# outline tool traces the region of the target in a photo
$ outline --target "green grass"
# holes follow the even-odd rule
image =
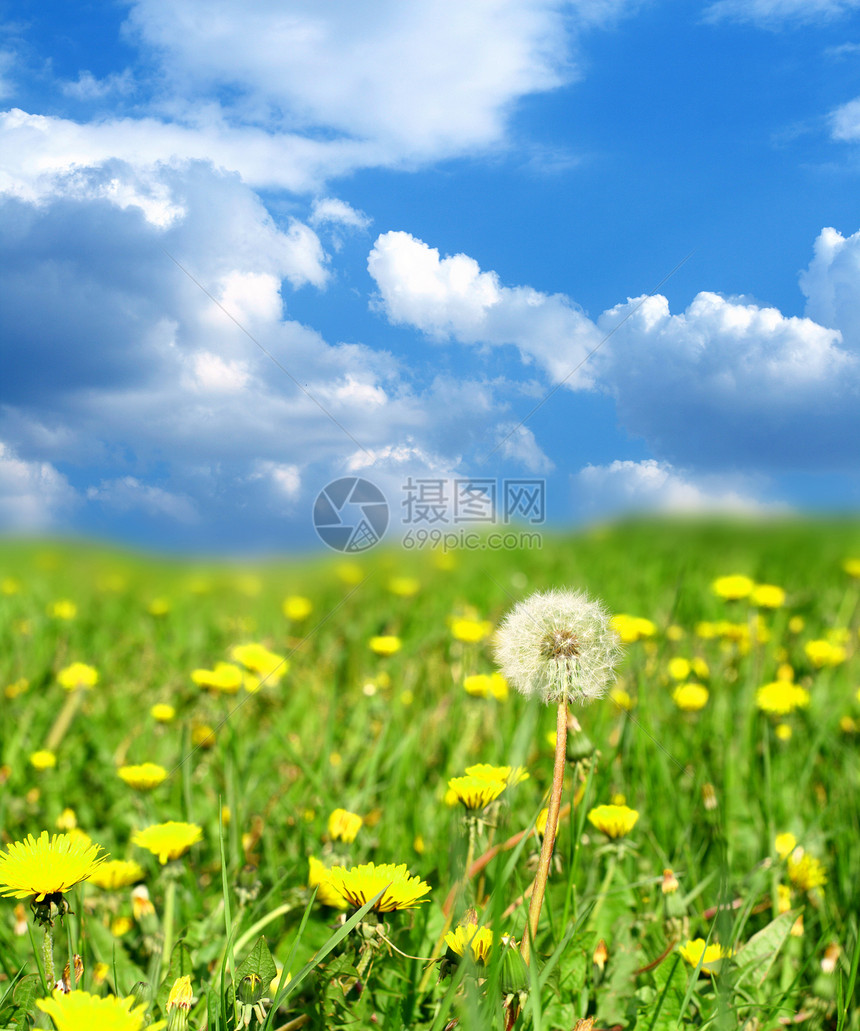
[[[532,826],[551,783],[555,711],[513,693],[503,702],[468,696],[463,676],[494,670],[491,644],[455,641],[449,618],[469,612],[495,623],[519,599],[547,587],[582,587],[615,612],[648,618],[656,632],[628,645],[618,684],[634,701],[628,713],[607,698],[575,712],[595,750],[589,758],[569,765],[556,857],[516,1028],[568,1029],[587,1015],[601,1028],[776,1028],[795,1019],[803,1029],[860,1029],[855,993],[860,903],[858,582],[841,568],[846,557],[860,557],[860,525],[848,521],[751,523],[637,522],[545,540],[540,550],[457,552],[449,569],[430,555],[391,549],[361,557],[358,583],[345,583],[334,560],[273,560],[255,568],[184,563],[58,543],[6,542],[0,553],[0,825],[4,845],[48,829],[71,807],[79,827],[113,856],[141,862],[156,915],[133,921],[130,889],[108,892],[84,883],[68,894],[73,913],[54,925],[54,957],[58,976],[71,948],[84,958],[83,989],[125,995],[138,980],[151,985],[151,1020],[163,1019],[166,994],[178,973],[191,974],[195,997],[189,1027],[234,1028],[243,1015],[231,987],[249,972],[272,978],[271,956],[294,976],[249,1019],[251,1028],[344,1027],[502,1029],[517,1009],[504,1009],[507,951],[497,947],[487,967],[426,965],[445,923],[442,905],[462,876],[468,843],[464,815],[443,801],[448,781],[472,763],[523,764],[531,777],[508,791],[477,827],[476,856]],[[307,887],[310,855],[327,863],[402,862],[433,887],[427,904],[390,915],[383,930],[322,905]],[[469,904],[496,934],[521,938],[538,844],[529,836],[497,854],[460,893],[456,921]],[[29,933],[15,934],[15,900],[0,900],[0,1027],[24,1027],[44,989],[35,978],[43,933],[28,914]],[[195,686],[190,671],[228,661],[232,646],[256,640],[289,659],[289,673],[255,693],[213,694]],[[791,915],[779,917],[775,888],[789,882],[773,838],[786,830],[826,868],[826,887],[793,893]],[[82,695],[57,745],[57,767],[37,772],[28,757],[46,744],[68,699],[56,673],[75,660],[97,667],[100,683]],[[134,830],[169,819],[199,823],[204,841],[167,866],[130,842]],[[791,739],[778,736],[775,719],[756,710],[756,691],[787,664],[810,694],[810,706],[785,717]],[[748,602],[723,602],[710,588],[715,576],[738,572],[787,590],[786,606],[761,613],[761,632]],[[709,667],[707,706],[695,715],[676,709],[667,665],[671,657],[702,658]],[[586,811],[619,795],[641,815],[631,835],[611,844],[588,823]],[[700,937],[738,950],[715,976],[695,971],[673,946]],[[118,778],[117,766],[150,761],[168,768],[169,779],[149,794],[133,791]],[[845,631],[846,661],[819,670],[807,658],[805,643]],[[366,820],[353,844],[326,841],[327,817],[340,806]],[[290,593],[309,597],[314,611],[301,623],[289,623],[280,605]],[[403,648],[387,659],[373,654],[367,641],[380,633],[398,635]],[[162,957],[165,903],[175,897],[172,956]],[[388,589],[394,576],[415,576],[421,589],[406,599]],[[61,598],[75,602],[76,616],[66,621],[47,614]],[[175,706],[176,719],[159,724],[149,714],[156,701]],[[673,870],[681,887],[669,896],[661,891],[664,868]],[[211,747],[192,743],[202,725],[215,731]],[[609,951],[603,968],[592,957],[601,938]],[[717,636],[701,637],[701,622],[718,623]],[[154,598],[169,603],[164,615],[150,613]],[[356,966],[373,962],[356,984]],[[704,805],[709,784],[717,807]]]

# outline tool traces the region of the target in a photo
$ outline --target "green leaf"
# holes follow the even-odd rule
[[[258,939],[252,951],[245,959],[236,972],[235,979],[238,984],[245,976],[256,975],[261,979],[264,985],[268,986],[277,973],[277,969],[265,938],[262,934]]]
[[[789,911],[781,914],[749,940],[737,953],[734,958],[736,971],[735,982],[739,984],[749,976],[755,986],[761,987],[764,983],[775,959],[788,937],[792,926],[796,918],[796,912]]]
[[[655,994],[640,1013],[637,1026],[649,1031],[674,1031],[678,1028],[684,1004],[687,975],[683,961],[679,954],[674,954],[656,967],[652,974],[655,985]]]
[[[162,982],[156,997],[157,1006],[163,1015],[166,1011],[166,1007],[170,992],[176,979],[183,976],[193,975],[193,966],[191,960],[191,952],[184,940],[180,940],[174,946],[171,953],[170,964],[166,975]]]
[[[115,993],[124,998],[135,983],[147,980],[144,972],[131,961],[122,943],[113,936],[109,929],[97,920],[88,920],[86,926],[86,933],[91,942],[94,960],[105,963],[108,967],[107,980]]]

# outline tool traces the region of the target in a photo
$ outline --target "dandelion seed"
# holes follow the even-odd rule
[[[538,696],[545,702],[581,702],[601,696],[606,690],[621,654],[619,636],[610,625],[609,615],[600,603],[590,600],[584,592],[554,590],[533,595],[516,606],[503,622],[497,634],[496,657],[502,673],[512,686],[526,696]]]

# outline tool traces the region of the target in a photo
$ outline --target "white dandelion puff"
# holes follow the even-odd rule
[[[610,615],[600,602],[592,600],[582,591],[551,590],[532,595],[520,603],[506,616],[497,633],[495,653],[500,670],[509,683],[526,696],[539,696],[546,702],[582,703],[602,696],[615,678],[615,668],[622,656],[620,637],[610,624]]]

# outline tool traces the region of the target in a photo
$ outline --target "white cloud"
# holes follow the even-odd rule
[[[44,530],[68,515],[78,501],[76,493],[64,475],[58,472],[49,462],[23,460],[4,442],[0,440],[0,528],[7,530],[27,531]]]
[[[99,487],[88,487],[86,494],[88,501],[102,505],[120,512],[139,512],[151,517],[166,517],[181,524],[192,524],[199,521],[199,514],[192,500],[188,497],[142,482],[134,476],[126,476],[121,478],[101,481]]]
[[[405,232],[388,232],[378,237],[368,259],[368,269],[379,290],[381,307],[393,323],[413,325],[439,341],[451,337],[461,342],[516,346],[525,362],[535,361],[556,381],[567,379],[570,386],[585,386],[591,381],[589,367],[576,368],[599,339],[596,328],[569,299],[561,295],[547,295],[527,287],[502,287],[495,272],[482,272],[476,260],[464,254],[441,258],[438,251]]]
[[[205,351],[200,351],[191,356],[193,377],[190,383],[191,388],[210,394],[227,393],[234,394],[246,389],[250,378],[247,363],[239,361],[226,361],[218,355]]]
[[[341,199],[329,197],[315,199],[312,208],[312,212],[309,220],[312,225],[331,224],[356,229],[367,229],[373,220],[362,211],[355,209]]]
[[[856,437],[860,427],[860,292],[857,287],[860,235],[845,240],[833,231],[824,231],[816,246],[816,257],[804,280],[810,318],[787,317],[779,311],[703,290],[682,313],[672,314],[665,296],[632,298],[591,321],[567,297],[545,295],[526,287],[508,287],[466,255],[442,258],[437,251],[406,233],[385,233],[377,239],[367,264],[379,290],[379,305],[391,321],[415,326],[434,338],[478,344],[515,344],[524,363],[538,363],[553,384],[575,389],[595,388],[614,397],[620,422],[628,433],[643,437],[656,455],[687,466],[716,468],[736,461],[755,467],[807,468],[823,464],[838,468],[857,466]],[[593,347],[597,349],[579,369]]]
[[[776,27],[786,22],[793,23],[802,23],[826,21],[846,14],[860,7],[860,0],[717,0],[706,8],[705,16],[708,21],[730,20],[753,23],[766,27]]]
[[[591,515],[615,514],[630,511],[654,511],[664,513],[753,513],[776,510],[774,506],[751,494],[749,481],[738,477],[707,477],[694,479],[682,470],[676,469],[670,464],[649,459],[640,462],[617,460],[606,466],[587,465],[573,477],[574,491],[585,512]]]
[[[526,94],[559,86],[576,74],[569,55],[570,34],[580,23],[606,21],[623,6],[620,2],[577,2],[564,9],[549,0],[487,0],[480,4],[464,4],[456,0],[383,0],[361,7],[348,0],[336,0],[314,6],[281,0],[262,0],[250,7],[235,0],[220,0],[216,14],[205,0],[186,0],[181,6],[166,0],[136,0],[129,14],[129,33],[163,60],[165,73],[177,96],[214,95],[220,88],[240,86],[234,106],[248,117],[280,118],[286,127],[303,132],[325,127],[350,138],[377,142],[390,159],[440,157],[499,142],[512,101]]]
[[[62,91],[65,95],[81,101],[100,100],[111,95],[127,95],[134,90],[134,80],[130,69],[126,68],[122,73],[113,73],[101,79],[97,79],[90,71],[86,70],[81,71],[76,81],[67,82],[62,85]]]
[[[830,116],[830,127],[833,138],[847,142],[854,142],[860,139],[860,98],[855,98],[833,111]]]
[[[268,480],[278,494],[289,499],[294,499],[299,495],[301,488],[301,476],[299,466],[292,464],[288,464],[271,461],[256,461],[254,465],[254,470],[248,479],[252,481],[259,480]]]
[[[532,473],[547,473],[553,470],[554,464],[541,449],[532,431],[528,427],[511,423],[501,423],[497,429],[501,442],[497,451],[504,457],[515,461],[523,468]]]

